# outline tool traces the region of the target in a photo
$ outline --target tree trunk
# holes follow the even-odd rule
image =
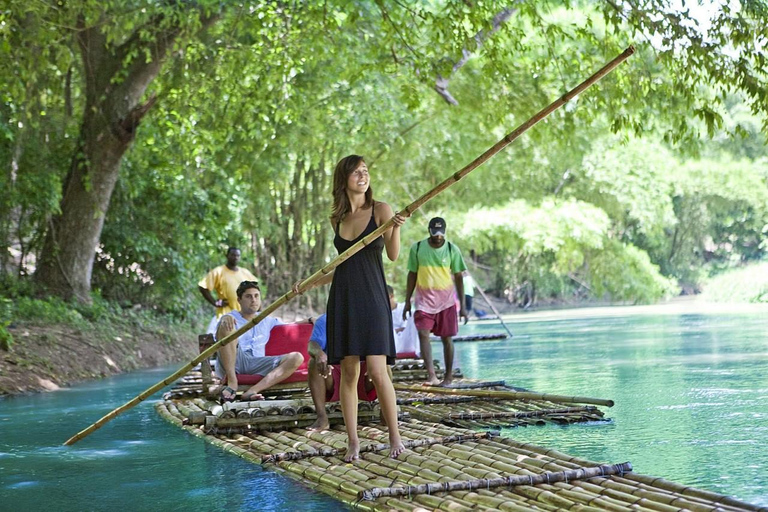
[[[119,175],[121,160],[133,141],[137,127],[143,117],[155,102],[154,96],[142,102],[147,87],[156,78],[168,56],[171,47],[181,30],[179,26],[163,27],[162,18],[157,17],[137,29],[133,36],[119,46],[109,45],[98,24],[87,28],[83,20],[79,20],[77,38],[82,57],[86,101],[80,135],[63,188],[60,213],[51,219],[35,276],[36,280],[51,292],[67,299],[72,298],[89,303],[93,262],[113,190]],[[155,38],[149,42],[138,34],[149,31]],[[214,21],[212,17],[202,21],[204,29]],[[131,50],[142,57],[127,58]],[[144,58],[144,49],[150,53],[151,59]]]
[[[132,138],[120,137],[110,131],[110,126],[102,111],[95,114],[90,108],[86,108],[86,114],[77,148],[64,187],[60,214],[51,219],[44,244],[40,262],[35,275],[36,279],[50,291],[67,299],[74,298],[82,302],[89,302],[90,296],[92,266],[112,192],[118,177],[121,159],[128,148]]]

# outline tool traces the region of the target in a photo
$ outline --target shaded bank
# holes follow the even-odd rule
[[[16,322],[7,328],[13,337],[13,345],[10,351],[0,350],[0,395],[55,390],[84,380],[107,377],[118,373],[170,364],[192,358],[197,350],[193,328],[180,325],[166,326],[161,324],[109,326],[102,329],[96,324],[86,327],[77,327],[65,324],[42,324],[30,322]]]

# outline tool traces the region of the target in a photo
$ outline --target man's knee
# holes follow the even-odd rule
[[[302,354],[298,352],[292,352],[285,355],[281,363],[285,364],[294,368],[294,370],[296,369],[303,363],[304,359]]]

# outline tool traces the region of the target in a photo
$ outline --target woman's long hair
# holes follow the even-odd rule
[[[351,207],[347,193],[347,184],[348,178],[364,160],[363,156],[355,155],[350,155],[341,159],[337,164],[334,171],[333,180],[333,191],[332,189],[333,201],[331,218],[334,223],[338,223],[351,211]],[[364,207],[370,207],[373,203],[373,193],[369,178],[369,186],[365,194],[365,203]]]

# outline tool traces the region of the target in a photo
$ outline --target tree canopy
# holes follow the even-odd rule
[[[640,50],[629,62],[460,184],[429,203],[403,230],[403,246],[426,236],[426,220],[435,212],[447,218],[450,235],[473,259],[482,284],[522,305],[546,298],[581,296],[648,302],[682,287],[696,290],[705,274],[765,257],[768,210],[766,55],[768,6],[761,1],[732,4],[644,0],[628,2],[438,1],[157,2],[139,1],[25,2],[10,0],[0,13],[0,156],[2,271],[5,277],[35,273],[38,282],[59,295],[87,300],[91,287],[125,303],[146,303],[183,313],[196,304],[195,283],[206,269],[221,263],[227,245],[240,245],[271,293],[281,293],[332,256],[329,214],[331,172],[337,160],[348,153],[363,154],[370,165],[376,197],[400,208],[470,161],[498,139],[632,43]],[[400,289],[405,281],[402,261],[388,267],[390,280]]]

